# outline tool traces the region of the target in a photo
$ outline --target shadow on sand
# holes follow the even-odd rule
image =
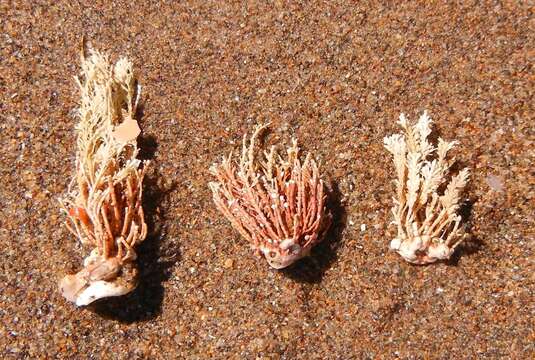
[[[462,218],[462,222],[465,226],[466,239],[458,246],[453,254],[446,264],[452,266],[457,266],[461,258],[465,256],[469,256],[476,253],[481,250],[484,245],[483,241],[472,234],[471,228],[472,226],[471,220],[472,216],[472,210],[473,206],[477,200],[470,199],[460,206],[459,213]]]
[[[329,269],[336,260],[336,253],[340,245],[342,234],[346,224],[347,214],[341,202],[341,194],[339,190],[338,184],[333,182],[331,185],[331,189],[328,194],[327,206],[333,215],[332,223],[323,240],[312,249],[311,255],[282,270],[284,274],[298,282],[308,284],[316,284],[321,282],[324,272]]]

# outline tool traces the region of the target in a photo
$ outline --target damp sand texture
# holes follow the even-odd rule
[[[0,173],[2,185],[0,189],[0,357],[5,358],[297,359],[434,358],[529,358],[534,356],[534,251],[533,94],[534,20],[527,2],[450,5],[352,3],[267,3],[187,2],[164,4],[121,2],[81,5],[64,2],[13,1],[0,4]],[[65,193],[74,170],[76,138],[74,127],[79,96],[73,77],[79,74],[79,48],[82,34],[97,49],[109,53],[113,62],[124,55],[132,60],[144,92],[137,115],[142,132],[139,142],[141,160],[151,160],[144,194],[149,234],[137,250],[140,281],[136,290],[126,297],[106,300],[80,310],[63,298],[56,287],[63,274],[79,270],[84,252],[66,228],[56,200]],[[304,153],[313,152],[334,195],[329,204],[334,219],[329,232],[306,259],[283,271],[276,271],[255,257],[248,245],[216,209],[207,182],[213,180],[207,168],[232,150],[239,151],[241,139],[260,123],[272,123],[264,139],[266,148],[298,138]],[[469,168],[472,175],[464,196],[472,241],[460,244],[451,260],[426,266],[411,266],[388,248],[397,231],[390,223],[395,174],[389,153],[383,148],[383,138],[398,131],[395,122],[401,112],[415,119],[427,108],[439,136],[460,142],[453,152],[459,162],[458,169]]]

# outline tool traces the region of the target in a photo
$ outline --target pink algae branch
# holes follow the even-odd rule
[[[319,168],[309,153],[303,162],[299,159],[299,151],[295,138],[287,151],[286,159],[278,155],[274,147],[257,158],[255,151],[255,141],[259,134],[268,125],[263,125],[256,128],[249,141],[244,135],[241,158],[235,162],[232,153],[220,163],[213,165],[210,170],[217,180],[209,184],[213,194],[214,203],[219,210],[231,223],[234,228],[248,241],[258,254],[265,257],[271,267],[278,269],[284,268],[310,253],[311,248],[321,240],[331,223],[331,214],[327,209],[325,203],[327,197],[324,183],[320,176]]]

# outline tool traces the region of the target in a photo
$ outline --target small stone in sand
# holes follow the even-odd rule
[[[499,192],[503,192],[504,191],[504,187],[503,180],[501,177],[494,175],[488,175],[485,179],[489,187],[495,191]]]

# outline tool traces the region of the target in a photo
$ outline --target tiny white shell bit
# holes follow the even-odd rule
[[[282,269],[310,254],[311,248],[321,240],[331,223],[331,215],[325,205],[326,198],[324,182],[320,178],[319,168],[309,153],[302,164],[299,158],[299,151],[295,139],[287,152],[287,160],[277,155],[274,147],[260,159],[256,159],[254,146],[256,137],[267,126],[258,126],[247,144],[247,137],[243,141],[242,155],[239,162],[233,162],[232,155],[223,159],[222,163],[213,165],[209,170],[218,180],[209,184],[212,191],[215,205],[241,235],[248,240],[257,253],[265,258],[270,266],[276,269]]]
[[[460,196],[469,178],[469,169],[463,169],[447,183],[450,167],[455,160],[446,158],[448,151],[454,147],[455,142],[447,142],[440,138],[436,147],[429,143],[428,137],[431,132],[430,125],[432,121],[425,111],[416,124],[410,125],[405,115],[401,114],[398,123],[404,130],[404,134],[394,134],[384,139],[385,147],[393,156],[397,178],[395,182],[397,193],[392,210],[398,234],[391,242],[389,247],[403,257],[406,261],[417,264],[426,264],[450,258],[456,247],[463,241],[463,231],[460,226],[461,218],[457,213],[461,201]]]
[[[82,53],[82,67],[83,79],[78,79],[82,97],[79,112],[79,122],[76,128],[78,134],[75,186],[60,203],[68,218],[67,228],[85,245],[94,248],[84,262],[84,266],[78,273],[65,276],[59,283],[60,291],[65,298],[79,306],[87,305],[98,299],[127,294],[137,286],[136,254],[134,247],[145,239],[147,232],[142,205],[142,186],[147,163],[142,164],[137,158],[138,151],[136,139],[140,129],[134,119],[139,93],[135,98],[134,76],[131,62],[126,59],[119,60],[115,66],[109,63],[107,57],[93,50],[88,59]]]

